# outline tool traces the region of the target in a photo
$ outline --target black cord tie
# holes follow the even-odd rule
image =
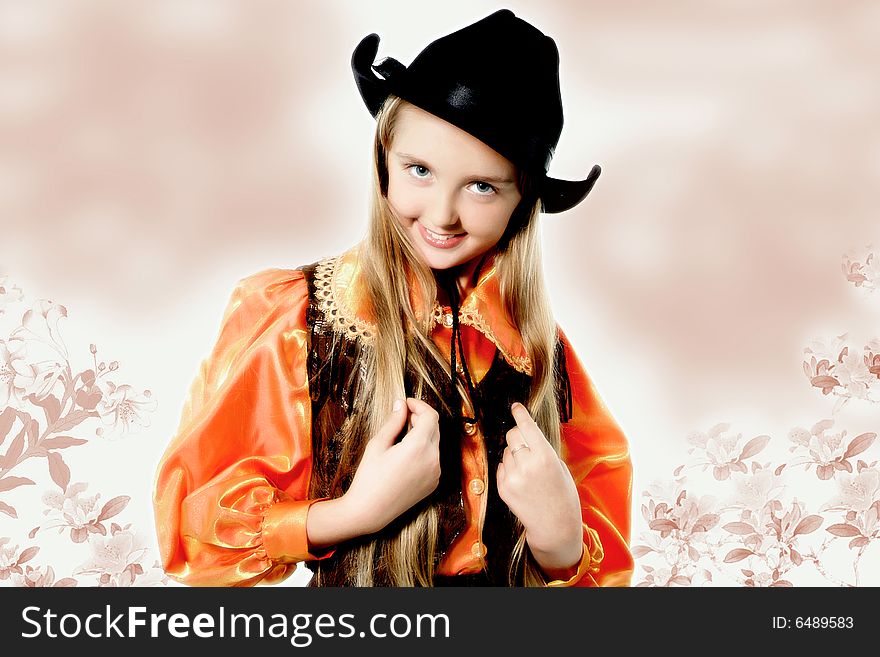
[[[457,418],[464,424],[475,424],[479,421],[480,411],[477,396],[477,392],[470,374],[462,342],[459,318],[459,311],[460,299],[458,289],[453,276],[444,281],[444,287],[449,298],[452,317],[452,331],[450,343],[450,375],[454,393],[456,389],[457,373],[456,363],[459,356],[466,385],[473,409],[473,417],[465,416],[460,409],[460,405],[457,399],[455,404],[450,405]]]

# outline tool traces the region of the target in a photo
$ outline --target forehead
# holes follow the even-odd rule
[[[454,125],[417,107],[407,104],[402,107],[396,119],[392,144],[392,150],[422,158],[436,167],[443,165],[477,171],[483,171],[487,174],[512,175],[516,169],[512,163],[480,140]]]

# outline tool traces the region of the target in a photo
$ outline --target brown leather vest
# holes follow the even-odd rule
[[[311,399],[313,467],[308,497],[339,497],[348,489],[367,440],[363,411],[355,405],[360,376],[359,361],[363,350],[368,349],[355,331],[340,336],[334,320],[326,316],[316,296],[315,273],[317,264],[301,267],[310,288],[307,321],[310,331],[308,370]],[[506,444],[506,432],[514,426],[509,408],[514,401],[526,402],[532,377],[516,370],[497,352],[487,373],[475,387],[477,408],[488,460],[487,507],[482,539],[487,548],[486,569],[477,576],[435,577],[434,584],[509,586],[508,571],[510,558],[517,536],[514,516],[497,494],[494,475]],[[373,570],[375,587],[393,585],[381,556],[383,545],[394,539],[402,527],[428,505],[434,505],[438,511],[440,531],[435,568],[466,524],[461,487],[461,439],[465,435],[461,418],[453,416],[433,393],[421,396],[440,413],[440,482],[435,491],[376,534],[356,538],[338,546],[330,558],[305,563],[314,573],[309,586],[350,586],[354,584],[354,549],[377,538]],[[561,420],[565,423],[571,416],[571,399],[562,346],[559,342],[556,354],[557,378]],[[436,367],[431,377],[446,400],[458,400],[448,372]],[[340,463],[345,440],[354,441],[349,451],[352,456],[348,463]],[[412,396],[413,380],[405,381],[407,395]]]

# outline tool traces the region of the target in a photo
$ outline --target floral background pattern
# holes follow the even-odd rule
[[[86,494],[89,482],[71,482],[71,470],[64,456],[74,449],[131,434],[136,427],[150,427],[150,415],[158,406],[150,390],[138,391],[129,384],[119,383],[119,362],[99,360],[97,346],[89,345],[90,361],[83,367],[80,352],[70,353],[61,332],[68,309],[44,298],[29,303],[22,290],[3,275],[0,279],[0,420],[0,583],[17,586],[142,586],[168,582],[145,535],[130,524],[119,525],[131,496],[117,495],[104,501],[101,493]],[[69,572],[52,560],[62,555],[65,562],[70,559],[72,542],[81,561]]]
[[[835,585],[840,586],[876,585],[880,581],[876,565],[880,560],[880,470],[878,466],[877,425],[851,430],[838,426],[835,418],[847,403],[880,404],[880,338],[871,338],[864,346],[842,335],[829,340],[814,340],[805,350],[804,372],[810,385],[828,398],[837,398],[825,419],[792,428],[784,438],[761,435],[748,438],[725,422],[687,435],[689,461],[673,469],[673,479],[660,481],[643,490],[637,524],[642,530],[632,549],[640,569],[636,586],[742,585],[749,586]],[[872,294],[880,278],[876,257],[870,246],[863,258],[848,252],[841,266],[848,281]],[[713,495],[700,493],[712,489]]]
[[[633,547],[642,546],[634,583],[822,584],[878,582],[871,505],[880,415],[877,384],[878,250],[849,248],[877,238],[877,193],[880,183],[880,85],[880,5],[871,0],[844,3],[602,2],[587,0],[510,0],[506,5],[558,41],[565,125],[549,172],[562,179],[582,178],[595,162],[603,175],[585,203],[542,221],[545,274],[555,314],[631,444],[634,464]],[[286,2],[242,0],[82,0],[76,3],[0,1],[0,275],[8,274],[0,291],[0,416],[5,428],[0,454],[7,468],[0,512],[0,584],[36,583],[146,583],[157,576],[150,483],[237,280],[268,267],[295,267],[340,253],[363,235],[372,175],[368,165],[375,125],[351,78],[351,50],[368,33],[380,34],[380,53],[408,64],[426,43],[498,8],[495,0]],[[26,331],[50,337],[56,326],[64,333],[65,356]],[[67,318],[39,299],[55,299],[71,310]]]

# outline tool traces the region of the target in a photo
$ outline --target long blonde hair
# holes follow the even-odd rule
[[[359,254],[375,319],[378,336],[371,349],[364,349],[360,383],[357,395],[358,407],[364,409],[364,430],[372,437],[386,421],[394,400],[404,397],[405,373],[415,376],[414,396],[427,389],[443,400],[429,372],[429,358],[447,372],[450,365],[430,337],[433,306],[438,287],[432,271],[422,261],[387,202],[387,157],[395,132],[396,121],[406,102],[390,95],[378,115],[374,150],[373,183],[369,228]],[[502,239],[495,259],[503,305],[521,337],[532,366],[531,390],[526,406],[558,454],[560,442],[560,419],[556,396],[555,352],[557,344],[557,331],[544,284],[539,235],[539,203],[533,202],[526,210],[525,220]],[[364,540],[353,549],[354,583],[358,586],[373,586],[377,556],[391,583],[396,586],[431,586],[438,557],[439,514],[436,507],[427,503],[389,540]],[[546,581],[526,548],[524,528],[518,524],[519,534],[508,568],[509,584],[541,585]],[[343,454],[340,465],[355,463],[361,454]],[[412,307],[411,286],[416,288],[422,307]],[[459,381],[459,393],[467,394]],[[520,175],[520,186],[528,180]]]

